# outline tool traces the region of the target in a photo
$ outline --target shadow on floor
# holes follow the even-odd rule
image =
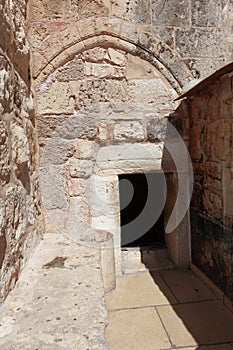
[[[224,307],[221,301],[217,300],[216,296],[208,289],[206,285],[189,270],[171,269],[160,271],[154,271],[153,261],[150,260],[145,252],[145,248],[141,248],[141,260],[148,270],[154,282],[169,302],[167,305],[157,305],[156,310],[164,329],[171,344],[171,349],[179,347],[186,348],[186,346],[192,349],[217,349],[215,350],[233,349],[233,315],[228,309]]]

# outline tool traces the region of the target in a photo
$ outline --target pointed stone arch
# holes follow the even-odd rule
[[[97,46],[110,46],[121,49],[152,63],[179,94],[184,85],[194,78],[190,70],[177,52],[162,42],[159,38],[135,24],[130,22],[115,18],[88,18],[77,22],[72,23],[65,29],[55,33],[42,42],[39,48],[33,56],[33,63],[32,74],[38,83],[42,82],[50,74],[57,68],[70,60],[79,53]]]

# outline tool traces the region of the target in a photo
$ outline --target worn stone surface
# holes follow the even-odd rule
[[[193,96],[190,102],[190,137],[189,144],[190,154],[192,158],[194,171],[194,188],[191,208],[192,210],[191,224],[192,230],[192,250],[193,262],[217,284],[223,292],[232,298],[232,270],[233,266],[232,253],[232,225],[233,221],[232,200],[232,149],[231,145],[232,141],[232,79],[231,74],[222,77],[208,86],[200,93]]]
[[[183,57],[223,57],[226,49],[225,46],[226,45],[224,40],[225,32],[221,29],[215,29],[209,30],[200,28],[194,28],[190,30],[184,29],[178,29],[176,32],[176,39],[177,49],[182,56]],[[205,45],[208,41],[208,46]]]
[[[23,266],[35,244],[41,230],[41,205],[38,181],[38,147],[35,127],[34,106],[30,89],[29,70],[29,48],[26,36],[26,2],[19,1],[3,2],[0,8],[1,37],[0,42],[0,187],[0,246],[0,264],[1,268],[0,275],[0,301],[4,300],[17,281]]]
[[[194,1],[192,4],[192,21],[193,25],[197,26],[216,27],[221,27],[226,24],[226,18],[225,13],[227,9],[227,0],[209,1],[202,0],[200,1]]]
[[[153,1],[77,0],[51,2],[32,0],[29,5],[28,17],[30,42],[32,55],[31,71],[36,80],[34,85],[37,103],[37,123],[41,149],[42,173],[51,166],[64,170],[53,175],[63,192],[56,205],[56,195],[49,197],[49,189],[46,198],[51,199],[51,211],[64,210],[66,200],[73,214],[78,217],[78,211],[73,203],[82,202],[83,193],[79,181],[88,182],[94,173],[111,174],[130,171],[158,171],[166,157],[158,142],[174,135],[168,135],[167,121],[172,122],[189,146],[195,174],[194,193],[192,203],[194,209],[199,208],[200,215],[230,225],[232,221],[231,208],[232,130],[232,81],[223,79],[207,91],[203,91],[188,104],[174,102],[180,89],[192,80],[205,77],[232,60],[232,22],[233,16],[232,1],[221,0],[211,1],[159,0]],[[23,169],[26,176],[33,160],[26,160],[27,149],[32,149],[29,142],[21,146],[25,150],[14,155],[19,161],[17,168]],[[154,142],[156,163],[151,165],[152,159],[143,159],[134,155],[138,145],[131,149],[131,144],[140,143],[139,153],[144,156],[150,147],[149,142]],[[93,219],[97,226],[112,226],[103,215]],[[9,135],[2,133],[2,153],[8,153]],[[8,161],[3,165],[1,182],[7,182],[9,177]],[[7,109],[11,111],[14,98],[11,94]],[[19,179],[28,189],[28,180],[19,175]],[[175,169],[171,161],[167,169]],[[226,184],[230,191],[222,190]],[[7,78],[4,70],[1,77]],[[18,124],[13,129],[22,127]],[[22,144],[19,137],[17,143]],[[47,182],[52,184],[52,178]]]
[[[100,249],[89,247],[88,243],[81,246],[61,234],[54,234],[48,233],[43,237],[34,254],[27,264],[15,289],[1,308],[0,327],[0,348],[5,350],[16,349],[52,349],[63,348],[72,350],[77,349],[99,349],[103,350],[107,349],[105,342],[106,312],[104,302],[104,292],[101,271]],[[30,280],[30,288],[27,287]]]
[[[174,26],[187,26],[189,23],[189,10],[190,12],[189,4],[185,0],[181,1],[171,0],[172,1],[168,1],[158,0],[160,1],[153,0],[152,3],[152,14],[153,24],[158,25],[160,24]]]

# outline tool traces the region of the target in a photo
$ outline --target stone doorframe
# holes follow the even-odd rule
[[[177,203],[182,205],[182,201],[188,201],[188,194],[189,174],[183,169],[179,169],[180,173],[184,181],[187,186],[187,190],[184,188],[180,189],[181,193],[177,196],[178,186],[177,180],[178,176],[177,171],[167,166],[165,172],[162,167],[164,152],[164,142],[158,143],[127,143],[119,145],[113,145],[101,147],[97,156],[94,174],[91,177],[90,194],[91,220],[91,226],[96,229],[100,229],[108,231],[112,233],[114,238],[116,271],[117,275],[121,275],[121,238],[120,215],[119,182],[118,175],[123,174],[149,173],[164,172],[166,177],[167,187],[167,197],[164,209],[164,220],[166,225],[172,213],[178,220],[178,206],[174,206],[177,197]],[[176,266],[183,267],[189,267],[191,259],[190,218],[188,209],[183,219],[171,233],[165,234],[166,242],[170,258]]]

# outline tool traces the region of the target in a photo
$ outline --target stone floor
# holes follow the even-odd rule
[[[165,268],[167,259],[164,251],[159,250],[154,261],[154,251],[143,252],[144,265],[138,262],[139,254],[134,252],[127,253],[128,258],[125,268],[133,273],[124,274],[118,281],[117,289],[109,293],[104,297],[104,290],[101,274],[100,253],[98,249],[79,245],[62,235],[56,234],[46,234],[22,273],[16,286],[0,309],[0,350],[7,350],[145,350],[179,349],[228,350],[233,349],[233,314],[221,304],[207,287],[191,271],[170,269],[171,263]],[[153,262],[153,272],[144,269]],[[136,272],[139,267],[141,271]]]
[[[0,308],[0,350],[7,350],[91,350],[107,350],[104,333],[107,320],[107,315],[104,300],[104,294],[100,266],[100,253],[98,249],[79,245],[62,235],[56,234],[46,234],[37,248],[34,255],[23,271],[15,288],[10,294],[5,302]]]
[[[230,350],[233,349],[233,314],[227,309],[223,305],[207,287],[189,270],[181,270],[172,269],[152,272],[146,271],[124,275],[119,282],[117,289],[107,295],[106,300],[109,322],[106,331],[107,342],[110,350],[151,350],[174,349]]]

